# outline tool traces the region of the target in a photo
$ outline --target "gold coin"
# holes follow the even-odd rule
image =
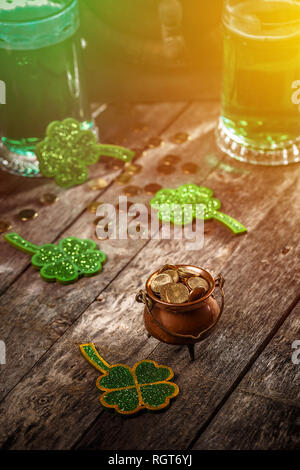
[[[160,293],[159,293],[161,300],[165,301],[163,302],[168,302],[168,300],[166,296],[166,293],[168,286],[172,285],[174,283],[167,283],[169,284],[165,284],[160,290]]]
[[[160,147],[162,145],[163,141],[160,137],[152,137],[154,138],[150,138],[147,143],[147,148],[151,149],[154,148]]]
[[[180,144],[187,142],[189,139],[190,141],[190,135],[188,133],[184,132],[179,132],[173,136],[171,140],[172,140],[173,143]]]
[[[93,214],[96,214],[98,208],[102,203],[98,201],[94,201],[89,204],[88,203],[87,210],[87,211]]]
[[[196,163],[189,162],[182,165],[181,170],[186,174],[196,174],[198,171],[198,165],[194,164]]]
[[[108,182],[105,179],[101,178],[97,178],[88,182],[87,184],[89,188],[90,189],[94,191],[106,188],[108,186]]]
[[[159,274],[162,273],[167,270],[175,270],[175,271],[177,270],[176,266],[167,264],[165,265],[164,265],[160,268],[158,272]]]
[[[190,292],[189,297],[189,302],[192,302],[201,299],[206,293],[207,292],[205,288],[203,287],[197,287]]]
[[[181,158],[179,156],[171,154],[167,155],[163,158],[160,161],[161,164],[169,166],[171,165],[175,165],[180,162]]]
[[[140,164],[129,164],[125,166],[125,172],[131,175],[136,174],[141,172],[143,168]]]
[[[169,175],[175,172],[177,170],[172,166],[164,165],[160,165],[157,167],[157,171],[160,173],[165,175]]]
[[[162,186],[156,183],[150,183],[144,187],[144,190],[146,194],[153,195],[157,193],[161,188],[162,190]]]
[[[198,275],[197,274],[197,273],[190,269],[183,267],[179,267],[177,270],[180,278],[183,279]]]
[[[44,193],[40,198],[40,202],[44,205],[51,205],[58,201],[58,196],[57,194],[49,193]]]
[[[0,220],[0,233],[3,233],[10,230],[12,227],[12,226],[8,221]]]
[[[115,181],[117,182],[115,183],[122,184],[127,184],[131,179],[132,177],[133,176],[128,173],[122,173],[121,175],[117,177]]]
[[[165,274],[157,274],[152,280],[150,285],[151,289],[154,293],[159,294],[162,287],[167,284],[170,284],[172,281],[171,277]]]
[[[32,209],[25,209],[21,211],[20,211],[18,215],[18,217],[20,220],[26,222],[24,221],[32,220],[38,217],[38,213],[36,210]]]
[[[168,269],[163,272],[163,273],[169,275],[172,280],[173,283],[177,283],[179,280],[179,276],[177,270],[172,269]]]
[[[169,303],[177,304],[181,304],[189,301],[189,291],[187,287],[183,284],[181,283],[177,283],[175,284],[171,284],[166,288],[165,293],[166,298]]]
[[[209,290],[209,285],[207,281],[204,278],[200,277],[191,277],[187,280],[187,284],[189,288],[193,290],[200,287],[205,289],[206,291]]]
[[[123,194],[124,194],[129,197],[139,195],[141,192],[141,188],[137,186],[132,185],[128,185],[130,186],[127,186],[122,190]]]

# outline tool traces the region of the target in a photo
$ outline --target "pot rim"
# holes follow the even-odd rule
[[[211,286],[205,295],[200,299],[190,302],[182,303],[184,304],[169,303],[157,298],[152,291],[150,286],[150,282],[153,277],[159,272],[159,269],[150,275],[146,282],[146,290],[149,297],[155,302],[165,307],[180,309],[186,309],[187,307],[196,305],[202,302],[210,297],[214,291],[216,286],[214,277],[210,272],[200,266],[183,264],[173,265],[177,268],[181,267],[190,268],[195,268],[202,271],[207,274],[207,277]]]

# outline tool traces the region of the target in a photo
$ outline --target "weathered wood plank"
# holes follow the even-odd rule
[[[8,176],[2,172],[1,179],[13,184],[13,189],[5,196],[0,204],[1,210],[1,219],[11,221],[14,230],[34,243],[41,244],[54,241],[82,212],[88,204],[103,192],[88,191],[86,185],[72,188],[67,191],[58,188],[53,181],[40,178],[36,179],[27,179],[19,177]],[[142,147],[149,138],[158,134],[182,112],[186,105],[182,103],[177,104],[137,105],[110,106],[98,117],[97,122],[100,132],[100,139],[106,142],[123,143],[124,145]],[[4,292],[9,285],[16,279],[29,264],[28,256],[9,249],[1,236],[0,243],[0,257],[1,261],[0,280],[0,293]],[[100,161],[98,164],[93,166],[90,170],[90,178],[104,176],[109,184],[121,171],[113,171]],[[37,209],[39,213],[39,220],[29,221],[25,223],[18,220],[17,215],[20,210],[27,207]],[[40,196],[47,192],[53,192],[59,195],[59,202],[52,206],[45,207],[40,204]],[[141,122],[147,127],[141,132],[135,132],[136,125]]]
[[[92,304],[89,308],[1,403],[1,444],[11,448],[68,448],[78,441],[81,431],[93,426],[77,447],[102,448],[184,448],[191,442],[197,429],[207,420],[287,308],[286,302],[281,295],[285,266],[299,275],[299,268],[296,263],[297,237],[293,229],[299,222],[299,202],[294,200],[295,219],[291,218],[292,186],[296,192],[300,186],[297,168],[274,169],[270,171],[252,167],[241,173],[236,173],[246,167],[231,163],[228,168],[222,164],[206,181],[224,201],[224,211],[241,220],[251,231],[246,237],[235,238],[221,226],[213,224],[204,249],[198,253],[187,252],[179,242],[150,242],[130,264],[119,275],[102,294],[104,302]],[[213,269],[216,275],[222,268],[227,279],[226,297],[227,307],[221,329],[198,348],[199,360],[187,367],[188,357],[185,349],[159,345],[152,339],[148,340],[143,332],[140,307],[135,304],[133,295],[143,284],[146,277],[156,266],[170,259],[174,262],[195,262]],[[78,343],[91,340],[95,342],[107,360],[132,363],[149,355],[153,358],[174,368],[182,394],[165,414],[141,415],[132,422],[102,411],[97,402],[98,394],[94,384],[97,374],[78,356]],[[279,218],[281,222],[269,245],[260,242],[267,239]],[[266,291],[278,301],[277,309],[273,314]],[[256,186],[265,188],[258,203],[252,189]],[[288,294],[292,300],[297,292],[296,282],[292,280]],[[249,299],[249,281],[257,297]],[[292,247],[288,255],[281,254],[287,243]],[[270,324],[264,323],[264,315],[270,316]],[[264,276],[268,276],[270,285],[264,283]],[[264,272],[260,272],[261,262],[264,268]],[[288,241],[285,233],[291,233]]]
[[[298,295],[300,273],[297,258],[299,251],[296,234],[290,235],[289,243],[292,248],[289,256],[281,254],[286,242],[286,232],[291,234],[294,223],[299,223],[299,215],[292,221],[286,192],[281,205],[274,208],[247,238],[241,238],[237,249],[222,268],[226,280],[226,309],[220,329],[209,339],[197,348],[199,360],[194,364],[188,365],[188,352],[160,344],[149,357],[171,366],[177,374],[177,381],[182,393],[166,414],[141,416],[135,419],[134,427],[129,420],[125,421],[116,416],[102,413],[92,426],[87,434],[77,446],[78,448],[107,449],[180,449],[187,448],[195,434],[208,419],[232,387],[266,339],[268,335],[290,308],[290,304]],[[261,243],[273,226],[273,220],[277,220],[282,213],[286,215],[268,245]],[[287,290],[284,282],[286,272],[293,272],[294,276]],[[217,256],[213,263],[220,268]],[[298,212],[299,202],[292,208]],[[101,345],[100,336],[97,344]]]
[[[295,351],[292,347],[293,342],[300,339],[300,302],[296,307],[261,355],[259,357],[225,404],[193,446],[196,449],[262,449],[275,450],[300,449],[300,365],[292,363],[292,355]]]
[[[0,327],[0,338],[6,342],[7,350],[14,351],[20,358],[17,367],[13,366],[12,358],[8,358],[7,367],[0,369],[2,397],[7,393],[47,350],[85,310],[98,296],[101,292],[132,258],[147,241],[146,240],[136,241],[129,240],[124,242],[112,241],[106,241],[100,244],[102,249],[107,253],[109,260],[101,275],[90,279],[81,279],[79,283],[69,286],[61,286],[42,282],[38,273],[31,267],[0,297],[0,311],[3,321]],[[198,133],[194,130],[195,140],[186,145],[186,156],[190,147],[191,157],[196,158],[194,151],[197,136],[199,137],[198,142],[201,146],[201,136],[205,142],[206,130],[201,124],[201,116],[215,123],[217,109],[204,104],[196,109],[189,111],[175,122],[170,131],[172,136],[185,123],[198,129]],[[174,146],[166,140],[163,149],[154,149],[142,156],[140,161],[144,167],[144,171],[135,176],[134,182],[143,186],[147,181],[147,174],[150,170],[155,175],[154,169],[157,159],[164,152],[170,151]],[[95,216],[85,211],[71,227],[61,234],[61,237],[72,235],[80,237],[93,237],[95,230],[93,223]],[[107,189],[100,198],[104,202],[116,203],[122,191],[122,187],[116,184]],[[204,177],[212,168],[203,161],[202,170]],[[143,195],[139,196],[141,201],[149,200],[149,196]],[[166,175],[159,181],[166,185]],[[8,252],[14,252],[13,248],[7,246]]]

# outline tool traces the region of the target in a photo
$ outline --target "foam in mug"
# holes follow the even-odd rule
[[[36,49],[52,45],[63,41],[74,34],[79,25],[78,4],[77,0],[0,0],[0,48],[16,50]]]

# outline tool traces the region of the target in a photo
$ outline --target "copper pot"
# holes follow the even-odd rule
[[[198,300],[192,302],[181,304],[173,304],[167,303],[157,298],[153,293],[150,287],[151,281],[158,271],[152,274],[146,282],[146,291],[142,291],[137,295],[136,300],[145,304],[144,313],[144,318],[145,326],[149,334],[159,340],[166,343],[176,345],[187,345],[189,348],[191,359],[194,360],[194,344],[203,340],[211,334],[217,325],[223,312],[224,306],[224,295],[223,286],[225,281],[221,273],[215,278],[207,271],[200,267],[189,265],[178,265],[175,267],[184,267],[193,270],[195,274],[205,278],[209,285],[209,289],[205,296]],[[214,296],[214,292],[217,286],[220,290],[221,298],[221,304],[220,307]]]

